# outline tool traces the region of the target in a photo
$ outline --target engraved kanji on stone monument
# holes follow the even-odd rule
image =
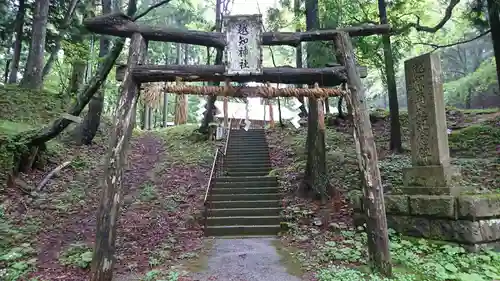
[[[226,46],[225,51],[226,63],[226,75],[241,75],[262,74],[262,49],[261,45],[262,27],[262,19],[261,15],[236,15],[234,16],[228,16],[224,18],[224,29],[226,36]]]
[[[405,61],[406,83],[406,87],[407,91],[411,149],[412,153],[412,166],[449,165],[449,151],[444,99],[443,88],[441,76],[441,67],[439,55],[433,53],[431,54],[425,54]]]

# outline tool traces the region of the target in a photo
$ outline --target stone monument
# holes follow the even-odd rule
[[[469,194],[463,194],[464,189],[459,188],[459,173],[450,163],[444,99],[439,55],[435,53],[429,53],[411,59],[405,62],[405,67],[412,163],[412,167],[404,169],[403,174],[404,186],[400,188],[401,192],[385,195],[384,199],[389,227],[404,235],[420,237],[457,243],[471,250],[487,247],[500,248],[500,194],[479,195]],[[357,225],[364,224],[365,218],[362,198],[353,198],[352,203],[355,213],[354,220]]]

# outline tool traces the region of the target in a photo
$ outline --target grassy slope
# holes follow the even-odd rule
[[[293,192],[296,188],[305,165],[304,151],[306,130],[297,130],[290,129],[283,131],[269,131],[268,139],[271,145],[271,150],[275,172],[280,175],[283,182],[283,188],[288,191],[287,206],[283,214],[291,222],[287,224],[291,230],[282,238],[302,261],[306,270],[310,272],[321,272],[319,279],[323,281],[347,281],[364,279],[362,271],[336,267],[331,270],[318,270],[332,264],[365,269],[362,265],[366,263],[366,237],[362,234],[357,234],[351,226],[350,216],[351,212],[344,197],[338,202],[325,205],[296,197]],[[465,112],[450,110],[447,115],[449,127],[465,127],[453,131],[449,137],[450,148],[454,164],[460,167],[464,176],[464,185],[475,186],[475,192],[499,192],[500,172],[497,167],[498,156],[497,147],[500,136],[500,117],[496,111],[473,111]],[[423,274],[432,272],[431,277],[413,276],[401,273],[398,280],[446,280],[446,278],[456,278],[450,280],[488,280],[486,274],[499,276],[500,255],[490,254],[464,256],[459,248],[445,247],[426,242],[417,242],[405,240],[393,234],[392,239],[394,261],[401,265],[396,271],[409,270]],[[328,128],[327,137],[327,158],[331,184],[346,195],[352,192],[359,192],[360,185],[354,144],[348,128],[344,127]],[[389,138],[389,126],[385,111],[377,113],[383,119],[373,124],[380,161],[379,165],[385,189],[395,189],[402,185],[402,168],[411,165],[410,153],[395,155],[386,150]],[[404,146],[408,148],[408,118],[403,112],[402,117]],[[381,280],[372,276],[366,280]],[[489,266],[497,267],[496,271]],[[437,272],[437,277],[432,277]]]
[[[201,246],[202,232],[197,220],[201,213],[204,191],[213,153],[213,143],[192,143],[188,137],[195,127],[181,126],[149,133],[134,132],[128,166],[124,176],[124,211],[119,223],[119,236],[117,244],[118,258],[116,273],[125,278],[140,276],[153,267],[158,269],[150,274],[161,276],[172,265],[196,255]],[[21,275],[31,271],[31,276],[37,276],[39,280],[54,280],[66,276],[65,280],[86,280],[95,230],[95,216],[100,194],[98,180],[101,173],[101,160],[106,148],[106,136],[99,136],[91,147],[78,147],[53,141],[50,147],[50,159],[43,171],[38,170],[28,175],[22,175],[23,180],[30,186],[36,186],[46,173],[62,162],[72,158],[72,163],[49,182],[43,192],[26,195],[16,189],[6,191],[0,198],[0,267],[7,271],[0,271],[0,279],[9,281],[18,280]],[[0,95],[0,137],[5,139],[13,134],[44,125],[64,111],[67,102],[56,98],[54,94],[49,92],[35,93],[17,89],[1,87]],[[9,158],[8,151],[3,151],[2,159]]]
[[[0,86],[0,182],[4,183],[6,178],[6,174],[9,169],[12,162],[12,153],[4,147],[10,136],[27,130],[34,129],[46,124],[51,120],[63,113],[67,104],[67,100],[61,99],[54,93],[46,91],[32,91],[19,88],[15,86]],[[54,144],[52,141],[49,145]]]

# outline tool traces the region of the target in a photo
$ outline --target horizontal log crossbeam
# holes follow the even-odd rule
[[[312,88],[275,88],[267,86],[265,87],[233,87],[211,86],[202,86],[184,85],[167,85],[163,88],[165,92],[177,94],[192,94],[208,96],[226,96],[243,98],[250,97],[272,98],[279,97],[295,97],[304,96],[312,98],[324,98],[334,96],[340,96],[344,94],[344,91],[336,88],[320,88],[316,83],[316,87]]]
[[[263,68],[263,73],[260,75],[238,76],[224,76],[225,67],[222,65],[137,65],[131,71],[132,75],[136,81],[140,83],[155,82],[165,82],[176,81],[178,77],[185,82],[197,82],[201,81],[218,82],[223,82],[228,78],[233,82],[238,82],[242,83],[247,82],[273,83],[292,84],[306,84],[310,85],[317,83],[321,86],[336,86],[341,84],[346,81],[345,67],[341,66],[318,68],[295,68],[289,67]],[[126,67],[125,65],[118,65],[116,71],[116,79],[122,82]],[[359,66],[359,70],[362,77],[366,77],[367,73],[366,67]]]
[[[198,45],[210,47],[222,48],[226,47],[225,34],[220,32],[212,32],[188,30],[179,28],[152,26],[135,22],[129,17],[122,13],[113,13],[84,20],[84,25],[88,30],[97,34],[124,37],[130,37],[135,33],[139,33],[147,40],[180,43]],[[270,46],[277,45],[284,45],[297,46],[300,42],[315,41],[329,41],[333,40],[334,36],[340,32],[346,32],[351,36],[366,36],[378,34],[386,34],[390,32],[391,28],[387,23],[382,25],[366,25],[326,30],[321,30],[302,32],[264,32],[262,38],[262,44]]]

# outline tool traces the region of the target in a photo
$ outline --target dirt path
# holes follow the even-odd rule
[[[144,134],[132,140],[128,162],[124,176],[124,203],[121,216],[118,224],[117,251],[116,255],[115,276],[133,275],[141,275],[151,269],[151,258],[156,256],[158,264],[176,264],[180,255],[197,252],[202,243],[202,230],[192,217],[202,205],[202,196],[208,171],[203,167],[185,166],[179,163],[172,163],[166,159],[167,153],[163,140],[152,134]],[[82,204],[68,204],[68,208],[63,211],[53,210],[39,214],[41,222],[52,227],[41,229],[37,236],[38,261],[36,270],[29,277],[37,277],[41,280],[56,280],[73,281],[88,280],[89,269],[62,265],[59,258],[62,252],[75,242],[82,243],[91,247],[95,239],[96,215],[100,192],[97,180],[101,177],[102,169],[100,165],[96,164],[91,168],[77,171],[69,169],[58,179],[51,184],[52,188],[47,190],[47,205],[53,205],[54,200],[66,200],[70,183],[76,179],[86,194]],[[94,146],[85,153],[86,157],[99,162],[105,150],[105,145],[101,147]]]
[[[191,276],[189,280],[198,281],[301,281],[296,275],[302,275],[298,270],[299,266],[293,263],[291,258],[281,251],[277,239],[271,238],[226,238],[224,239],[215,239],[209,252],[206,257],[202,258],[205,268],[201,272],[195,273]]]

